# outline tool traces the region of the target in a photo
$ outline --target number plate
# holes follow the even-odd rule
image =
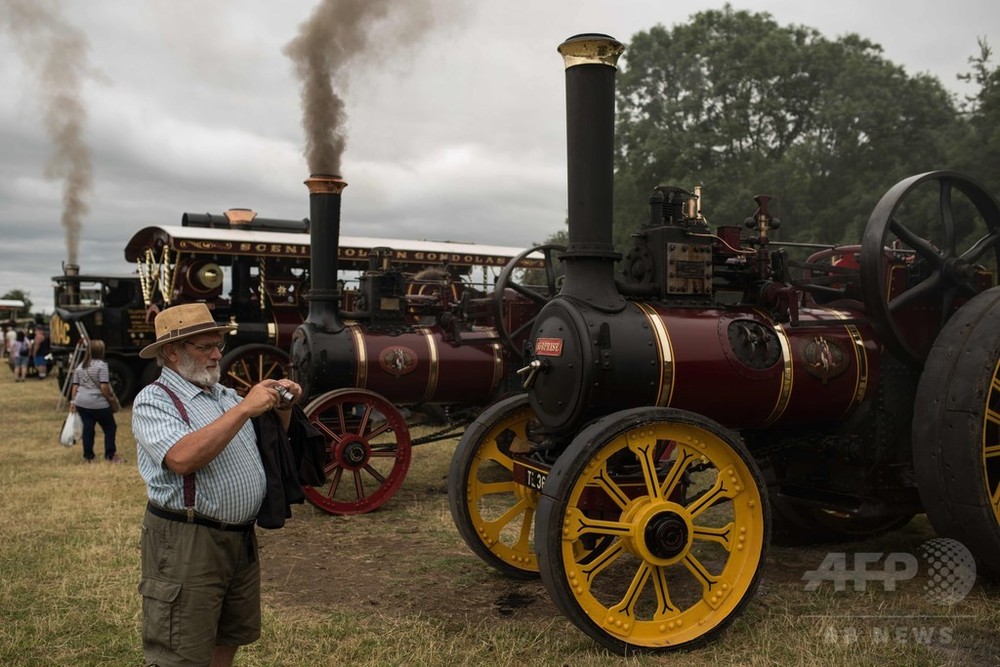
[[[513,462],[513,477],[515,482],[536,491],[540,491],[544,485],[549,472],[548,468],[542,468],[515,458]]]

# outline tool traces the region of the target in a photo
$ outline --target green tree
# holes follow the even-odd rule
[[[567,228],[561,229],[551,234],[541,243],[536,243],[535,245],[553,244],[566,246],[568,243],[568,226]]]
[[[955,148],[953,160],[959,169],[979,176],[987,187],[995,193],[1000,189],[1000,66],[991,69],[992,50],[984,37],[978,40],[979,54],[968,59],[973,71],[957,76],[961,80],[973,83],[979,88],[974,94],[967,97],[962,108],[962,115],[966,121],[964,133],[960,140],[953,142]]]
[[[19,289],[14,289],[5,293],[0,299],[9,300],[19,300],[24,303],[24,307],[14,312],[14,317],[19,318],[23,318],[30,317],[33,303],[29,297],[29,293]]]
[[[907,76],[903,69],[882,58],[880,46],[853,34],[831,41],[809,26],[779,26],[769,14],[737,11],[727,4],[723,9],[696,13],[689,21],[668,30],[661,25],[632,36],[618,82],[615,229],[616,245],[620,248],[645,216],[650,189],[661,182],[684,187],[703,186],[703,207],[711,225],[739,225],[754,209],[753,196],[762,192],[776,196],[776,213],[783,221],[783,240],[859,242],[864,224],[881,194],[903,176],[947,167],[948,134],[960,120],[952,98],[935,78],[925,75]]]

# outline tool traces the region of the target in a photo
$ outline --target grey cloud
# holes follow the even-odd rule
[[[659,1],[559,0],[543,3],[514,0],[498,3],[431,0],[431,7],[451,14],[403,51],[389,49],[353,63],[345,99],[349,137],[343,158],[345,234],[444,239],[527,246],[565,228],[565,148],[563,71],[556,47],[566,36],[585,31],[603,31],[623,40],[660,22],[669,26],[695,12],[723,5],[700,0],[669,6]],[[177,223],[183,211],[219,212],[229,207],[250,207],[267,217],[298,218],[308,215],[298,79],[282,47],[294,38],[317,4],[314,0],[277,3],[264,0],[178,0],[138,3],[95,0],[57,3],[65,19],[88,38],[90,70],[82,92],[89,121],[84,135],[94,160],[90,211],[82,220],[79,262],[83,270],[131,271],[123,258],[124,243],[140,226]],[[0,34],[0,146],[0,224],[6,242],[0,246],[0,291],[27,289],[38,307],[51,311],[50,276],[58,274],[66,257],[59,224],[61,204],[59,186],[45,179],[44,166],[53,149],[44,132],[31,72],[8,40]],[[955,0],[944,13],[940,4],[923,0],[903,4],[845,0],[832,5],[788,0],[756,0],[736,3],[737,8],[770,12],[778,22],[810,25],[833,37],[852,31],[884,45],[886,57],[914,72],[929,71],[957,91],[956,77],[976,50],[975,38],[1000,25],[1000,3],[975,0]]]

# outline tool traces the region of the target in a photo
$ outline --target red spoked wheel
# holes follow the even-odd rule
[[[370,391],[351,389],[330,391],[312,401],[303,409],[309,419],[323,434],[327,443],[326,483],[319,487],[304,486],[306,498],[312,505],[330,514],[346,515],[370,512],[387,502],[401,486],[410,465],[412,442],[404,417],[388,400]]]

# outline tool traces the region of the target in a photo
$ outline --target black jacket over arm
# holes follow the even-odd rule
[[[277,415],[271,410],[252,419],[257,438],[257,442],[266,476],[266,493],[257,517],[257,523],[263,528],[280,528],[291,515],[290,504],[303,504],[305,497],[302,486],[320,486],[325,483],[326,444],[323,435],[309,420],[299,406],[293,406],[288,432],[284,430]]]

